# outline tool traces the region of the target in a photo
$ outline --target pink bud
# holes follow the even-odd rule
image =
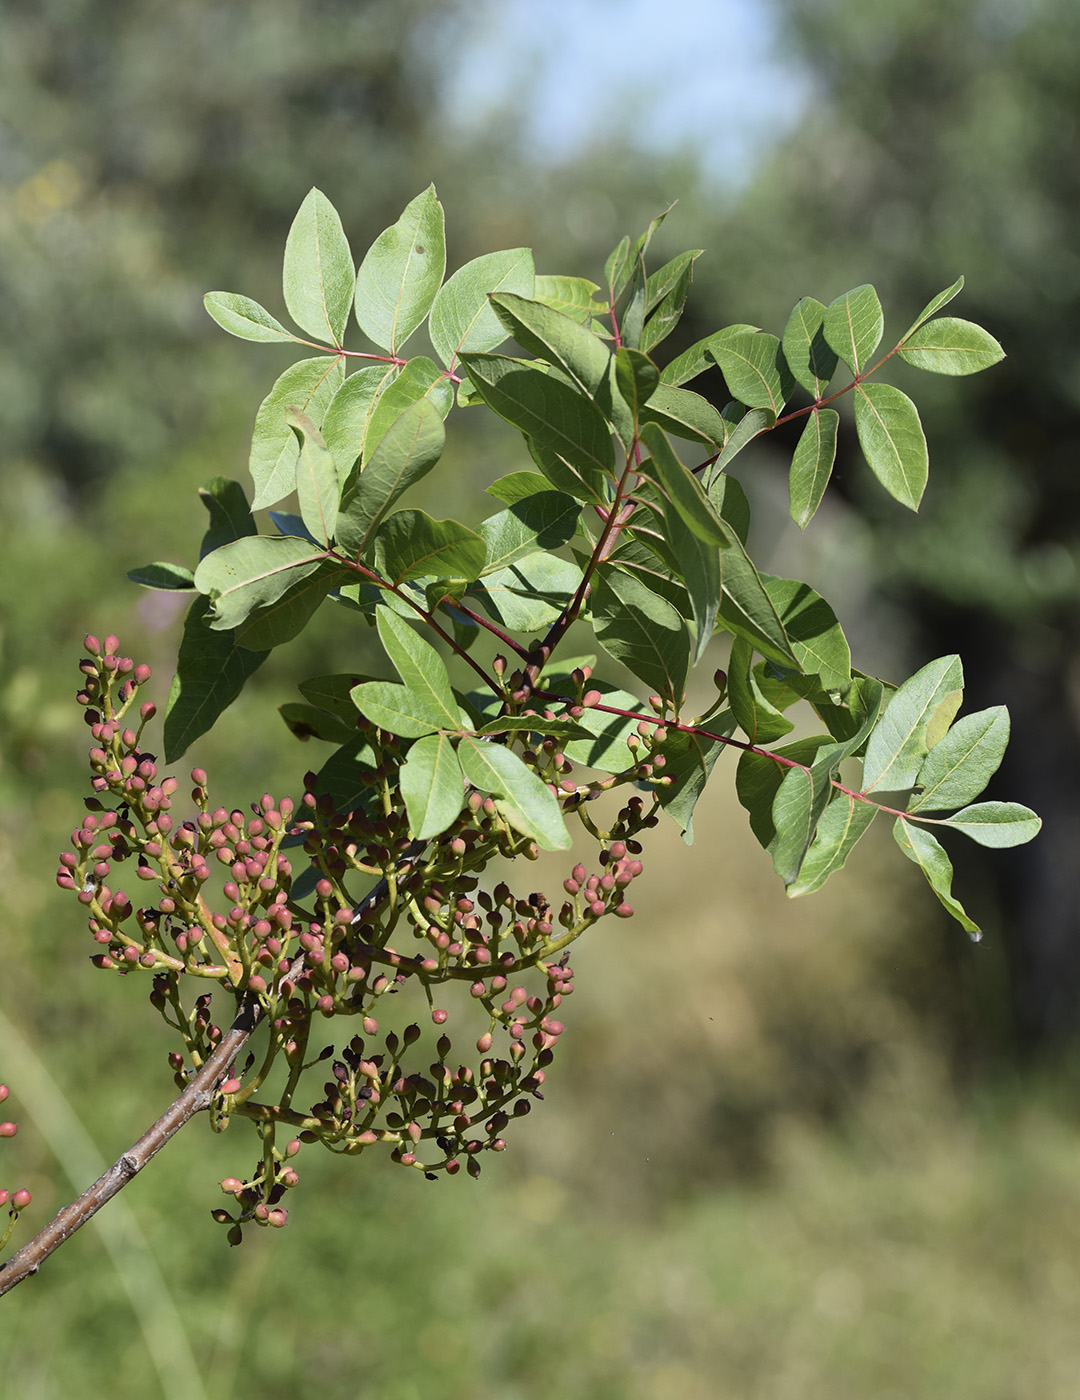
[[[0,1123],[0,1137],[10,1138],[15,1136],[17,1132],[17,1126],[14,1122],[8,1121]]]
[[[20,1189],[15,1191],[11,1198],[11,1204],[15,1211],[20,1211],[30,1205],[31,1201],[31,1193],[25,1189]]]

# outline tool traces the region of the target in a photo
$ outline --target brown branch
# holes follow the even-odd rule
[[[38,1234],[5,1262],[0,1263],[0,1297],[39,1269],[42,1262],[123,1189],[191,1118],[208,1108],[219,1084],[262,1019],[265,1009],[256,994],[247,994],[227,1034],[189,1084],[165,1112],[97,1181],[55,1216]],[[370,912],[387,895],[388,883],[382,878],[364,897],[354,912],[354,924]],[[398,861],[398,870],[409,869],[427,842],[414,842]],[[303,970],[306,954],[297,956],[285,977],[294,978]]]
[[[61,1211],[31,1240],[0,1266],[0,1296],[7,1292],[28,1276],[36,1273],[43,1261],[70,1237],[137,1175],[142,1169],[195,1114],[208,1108],[218,1085],[262,1018],[263,1008],[257,997],[250,996],[244,1000],[229,1031],[189,1084],[164,1113],[98,1180]]]

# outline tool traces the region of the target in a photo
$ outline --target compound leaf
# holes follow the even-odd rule
[[[979,372],[1004,359],[1004,351],[997,340],[977,324],[959,318],[939,317],[924,324],[907,338],[898,353],[900,358],[917,368],[945,375],[961,376]]]
[[[956,722],[929,752],[917,775],[916,784],[920,790],[908,804],[908,812],[946,810],[962,806],[980,794],[1000,764],[1009,739],[1010,725],[1007,707],[998,706],[966,716]]]
[[[261,509],[275,504],[295,489],[299,443],[286,417],[288,408],[297,408],[318,425],[344,377],[341,361],[337,357],[320,356],[295,362],[280,375],[257,411],[249,459],[249,469],[256,489],[252,509]]]
[[[492,795],[502,816],[516,830],[533,839],[545,850],[567,850],[572,844],[557,799],[542,779],[526,765],[518,755],[501,744],[464,738],[459,746],[458,756],[466,778],[480,791]]]
[[[814,409],[808,418],[792,458],[789,476],[790,516],[801,529],[806,528],[818,508],[832,473],[836,452],[839,414],[831,409]]]
[[[1041,819],[1027,807],[1017,803],[986,802],[968,806],[944,820],[943,824],[962,832],[981,845],[993,848],[1004,848],[1026,843],[1037,835],[1041,827]]]
[[[862,373],[869,357],[880,343],[884,324],[881,306],[875,289],[870,284],[864,284],[836,298],[827,307],[823,322],[823,336],[829,347],[857,374]]]
[[[794,378],[816,398],[820,398],[835,372],[838,355],[825,339],[824,326],[826,311],[824,304],[812,297],[804,297],[793,308],[783,335],[782,346],[785,358]]]
[[[864,762],[863,791],[893,792],[910,788],[916,783],[925,758],[931,747],[928,737],[930,726],[944,719],[946,727],[958,710],[963,695],[963,669],[959,656],[949,655],[929,662],[895,692],[870,737]]]
[[[455,750],[447,735],[433,734],[418,739],[410,748],[404,764],[399,770],[398,779],[409,822],[410,835],[417,840],[427,840],[446,830],[459,815],[465,800],[464,775]]]
[[[296,341],[297,337],[283,326],[257,302],[245,296],[231,292],[213,291],[205,294],[203,300],[205,308],[212,319],[230,334],[249,341],[266,342]]]
[[[950,914],[968,933],[980,934],[979,927],[969,917],[961,904],[952,894],[953,867],[945,851],[931,833],[901,818],[895,822],[893,829],[894,838],[906,856],[920,867],[938,899]]]
[[[387,430],[361,471],[354,471],[342,495],[337,524],[337,540],[341,550],[357,558],[366,551],[382,518],[408,487],[430,472],[441,455],[445,440],[444,426],[437,409],[423,397],[405,409]]]

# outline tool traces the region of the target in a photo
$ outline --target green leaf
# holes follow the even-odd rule
[[[804,582],[760,573],[760,578],[779,617],[798,666],[804,674],[818,675],[823,689],[829,690],[847,687],[851,680],[851,661],[848,643],[832,609],[824,599]]]
[[[297,337],[283,326],[257,302],[245,296],[229,292],[213,291],[205,294],[203,300],[206,311],[217,324],[232,335],[250,341],[265,342],[296,341]]]
[[[341,718],[314,705],[289,702],[277,708],[290,731],[303,742],[313,737],[338,744],[349,742],[356,734],[355,723],[344,722]],[[351,713],[354,719],[356,712],[354,708]]]
[[[703,250],[694,250],[680,255],[647,279],[646,289],[647,303],[650,309],[642,334],[641,349],[648,354],[670,334],[681,318],[693,279],[693,263]]]
[[[1026,843],[1037,835],[1042,825],[1041,820],[1032,810],[1020,804],[991,801],[968,806],[944,820],[943,824],[962,832],[981,845],[993,848],[1006,848]]]
[[[376,619],[380,638],[391,661],[406,687],[429,703],[431,714],[439,717],[436,727],[458,729],[461,724],[460,710],[454,698],[445,664],[434,647],[419,636],[411,626],[384,605],[376,610]]]
[[[776,414],[768,409],[751,409],[739,419],[738,423],[729,433],[714,468],[714,475],[727,469],[735,456],[760,434],[773,428],[776,421]]]
[[[376,538],[376,559],[379,572],[396,586],[409,579],[433,576],[466,579],[476,579],[484,566],[486,547],[482,536],[454,520],[435,520],[423,511],[406,509],[388,516],[380,525]]]
[[[859,443],[866,460],[877,477],[893,497],[912,510],[918,509],[928,476],[928,449],[917,410],[913,402],[898,389],[883,382],[856,385],[854,408]]]
[[[498,811],[513,828],[534,840],[545,850],[567,850],[572,844],[557,799],[539,776],[525,765],[521,758],[503,745],[466,738],[459,745],[458,756],[466,778],[476,788],[495,797]]]
[[[460,721],[450,727],[441,708],[432,704],[428,695],[417,692],[404,685],[387,681],[368,681],[355,686],[351,693],[355,707],[365,718],[380,728],[405,738],[417,738],[444,728],[460,729]]]
[[[936,373],[957,376],[972,374],[987,368],[1004,358],[1004,352],[997,340],[981,327],[969,321],[950,317],[940,317],[923,325],[907,338],[898,353],[900,358],[918,368]]]
[[[334,461],[318,428],[306,415],[294,409],[289,409],[286,416],[300,443],[296,474],[296,487],[303,523],[314,539],[327,546],[334,537],[338,510],[339,480]]]
[[[486,493],[511,506],[533,495],[549,492],[551,488],[550,482],[541,474],[529,471],[517,471],[503,476],[486,488]]]
[[[962,701],[963,671],[959,656],[949,655],[928,663],[898,689],[889,702],[869,741],[863,770],[863,791],[893,792],[909,789],[915,784],[930,746],[927,737],[928,728],[935,720],[947,715],[946,725],[952,719]]]
[[[245,536],[256,535],[257,527],[243,490],[239,483],[222,477],[214,477],[198,490],[198,496],[210,515],[209,524],[200,544],[200,559],[225,544]]]
[[[749,407],[767,409],[778,417],[791,393],[794,383],[778,338],[763,332],[744,332],[712,343],[708,352],[717,361],[732,396]]]
[[[678,731],[669,731],[669,736],[660,751],[665,757],[664,777],[670,781],[656,790],[662,809],[680,826],[685,844],[692,845],[694,840],[692,816],[695,807],[717,759],[726,746],[721,741]],[[734,728],[717,723],[713,726],[715,730]]]
[[[167,562],[156,562],[127,571],[127,579],[145,587],[162,590],[188,590],[194,588],[194,577],[192,571],[182,566]]]
[[[485,575],[480,584],[471,586],[469,592],[479,600],[493,620],[512,631],[536,632],[555,621],[573,596],[581,581],[582,573],[576,565],[551,554],[539,551],[517,560],[514,564]]]
[[[342,551],[358,559],[367,549],[382,518],[406,489],[431,471],[443,451],[445,430],[437,409],[426,399],[420,399],[403,411],[385,433],[362,470],[352,475],[341,498],[336,537]]]
[[[357,323],[375,344],[395,355],[426,317],[439,290],[445,270],[445,239],[443,211],[432,185],[408,204],[399,220],[379,236],[364,257],[356,279],[355,308]]]
[[[775,604],[763,580],[740,542],[737,540],[723,551],[722,562],[724,595],[721,604],[719,626],[750,641],[762,654],[772,660],[790,664],[801,670],[801,664]]]
[[[797,878],[787,886],[786,893],[790,898],[816,892],[833,873],[842,868],[852,849],[871,824],[880,809],[872,803],[860,802],[846,793],[836,792],[818,823],[815,836],[803,860]]]
[[[913,323],[904,337],[905,342],[910,335],[939,310],[956,296],[964,286],[964,278],[962,274],[952,285],[935,296],[927,305]]]
[[[929,832],[906,821],[901,816],[895,823],[893,829],[894,838],[906,856],[920,867],[938,899],[950,914],[968,933],[979,934],[981,930],[969,917],[959,902],[951,894],[953,867],[942,847]]]
[[[275,647],[293,639],[302,632],[329,592],[351,578],[352,574],[328,562],[312,573],[302,572],[281,595],[253,610],[244,622],[237,627],[236,638],[241,645],[256,650]]]
[[[340,484],[344,486],[363,450],[370,423],[380,395],[399,375],[397,367],[380,365],[362,369],[347,377],[335,393],[326,409],[322,425],[323,438],[333,456]]]
[[[801,529],[806,528],[818,508],[831,475],[835,461],[839,415],[832,409],[814,409],[808,418],[792,458],[789,478],[790,516]]]
[[[354,293],[354,268],[348,243],[337,211],[322,192],[314,187],[305,198],[294,220],[287,238],[283,266],[283,289],[285,304],[296,324],[313,336],[339,347],[347,323]]]
[[[661,383],[676,386],[682,384],[706,371],[714,368],[716,362],[710,352],[714,342],[718,344],[743,332],[756,332],[759,328],[748,323],[738,323],[701,339],[684,351],[660,371]]]
[[[722,578],[720,554],[717,546],[703,541],[691,529],[674,504],[666,501],[664,512],[664,535],[678,566],[676,573],[686,586],[694,629],[694,640],[691,665],[700,661],[712,637],[722,596]]]
[[[232,632],[212,631],[208,624],[210,601],[201,597],[194,600],[187,614],[177,660],[177,670],[171,685],[164,726],[165,759],[170,763],[179,758],[190,744],[209,730],[221,714],[238,696],[247,680],[266,660],[269,651],[257,652],[238,647]]]
[[[521,347],[545,362],[561,369],[593,398],[608,375],[611,355],[603,341],[575,320],[538,301],[515,295],[501,294],[491,298],[491,305],[508,332]]]
[[[453,385],[441,369],[428,357],[418,356],[411,359],[402,371],[386,386],[372,408],[363,446],[364,455],[369,459],[387,431],[405,409],[422,400],[428,400],[438,412],[441,419],[445,420],[453,404]]]
[[[857,374],[861,374],[869,357],[880,343],[884,324],[881,306],[875,289],[870,284],[864,284],[832,300],[826,310],[823,323],[824,338],[830,348]]]
[[[639,421],[643,408],[658,386],[658,371],[647,355],[639,351],[620,348],[615,355],[615,370],[619,392],[630,409],[635,423]]]
[[[826,307],[813,297],[803,297],[793,309],[784,332],[782,344],[785,358],[794,378],[817,399],[822,396],[835,371],[838,356],[825,339],[824,326]]]
[[[688,470],[675,453],[657,424],[647,424],[641,431],[641,441],[652,455],[637,467],[641,475],[655,484],[664,500],[672,504],[690,529],[698,538],[711,545],[728,547],[736,543],[734,531],[717,513],[694,474]]]
[[[599,566],[590,600],[592,623],[597,639],[608,653],[652,689],[677,707],[681,704],[690,658],[690,642],[686,623],[672,605],[649,590],[634,577],[609,567]]]
[[[787,719],[758,682],[753,663],[753,647],[746,639],[737,636],[732,643],[727,669],[728,696],[734,718],[751,744],[763,745],[772,743],[794,729],[793,722]]]
[[[506,339],[507,332],[489,301],[490,294],[510,292],[529,298],[533,295],[535,278],[532,250],[525,248],[516,248],[477,257],[456,271],[440,289],[431,308],[429,331],[432,343],[443,364],[452,369],[461,351],[491,351]]]
[[[748,536],[750,520],[750,507],[745,493],[739,482],[722,471],[713,475],[707,487],[706,493],[717,513],[733,531],[744,546]]]
[[[298,690],[313,705],[330,712],[338,718],[345,721],[350,729],[355,727],[356,709],[351,699],[351,691],[364,678],[355,674],[334,674],[310,678],[299,683]]]
[[[786,886],[792,885],[798,876],[820,820],[827,807],[832,793],[831,780],[836,765],[834,745],[827,745],[818,751],[810,768],[787,768],[773,802],[772,817],[776,835],[770,847],[774,868]]]
[[[463,807],[465,798],[464,776],[455,750],[447,736],[438,734],[419,738],[410,748],[405,762],[399,771],[398,779],[409,822],[410,834],[414,839],[427,840],[446,830],[455,820]]]
[[[656,424],[665,431],[682,438],[700,443],[713,450],[721,448],[729,436],[729,427],[720,413],[702,397],[692,391],[670,386],[661,382],[651,394],[641,413],[642,421]]]
[[[580,504],[571,496],[550,489],[545,477],[535,476],[545,489],[518,499],[507,509],[484,520],[478,528],[486,546],[486,558],[483,562],[483,571],[487,573],[502,568],[531,553],[558,548],[572,538],[577,529]]]
[[[246,536],[216,550],[201,561],[194,575],[195,587],[210,598],[214,609],[213,630],[228,630],[240,624],[255,610],[271,604],[300,579],[318,570],[324,562],[324,552],[304,539],[293,537]]]
[[[538,369],[507,357],[467,353],[462,357],[477,392],[497,414],[518,428],[529,438],[539,465],[557,489],[565,490],[579,499],[603,504],[605,483],[614,471],[614,452],[609,429],[598,409],[578,390]]]
[[[937,744],[933,745],[916,778],[916,785],[920,790],[907,805],[909,813],[953,809],[971,801],[981,793],[1001,762],[1009,739],[1010,723],[1006,707],[998,706],[966,716],[957,722]]]
[[[595,294],[601,290],[599,286],[585,278],[556,275],[543,275],[537,274],[532,295],[534,299],[547,305],[578,322],[587,325],[593,317],[601,315],[609,310],[608,304],[595,301]]]
[[[249,468],[256,490],[251,509],[261,509],[275,504],[295,489],[299,444],[286,418],[288,408],[298,408],[318,426],[329,404],[342,382],[344,373],[340,358],[320,356],[294,363],[280,375],[257,412],[250,451]]]
[[[776,838],[776,829],[773,818],[773,807],[776,796],[789,768],[773,759],[757,753],[744,752],[739,759],[736,775],[736,792],[739,802],[749,814],[751,829],[764,849],[770,850]],[[775,754],[799,764],[812,764],[819,750],[832,742],[828,736],[814,736],[810,738],[798,740],[773,750]]]

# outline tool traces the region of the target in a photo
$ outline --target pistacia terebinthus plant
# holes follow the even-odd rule
[[[846,637],[829,604],[806,583],[760,572],[746,550],[751,511],[732,467],[754,467],[754,443],[781,423],[804,422],[790,465],[791,516],[805,528],[829,484],[842,398],[850,395],[858,439],[871,471],[900,504],[915,510],[927,484],[928,452],[914,402],[876,376],[893,356],[933,373],[967,374],[993,366],[1003,352],[986,330],[939,312],[961,291],[962,279],[932,299],[901,338],[879,357],[884,318],[872,286],[796,305],[780,338],[746,325],[727,326],[663,363],[662,345],[684,310],[697,250],[649,271],[648,253],[661,218],[610,254],[601,281],[537,274],[528,248],[479,256],[445,280],[443,211],[430,187],[368,249],[357,272],[336,210],[317,189],[305,199],[285,244],[283,298],[296,332],[244,295],[210,292],[205,306],[221,327],[246,340],[293,343],[310,351],[277,378],[257,413],[249,463],[253,490],[217,477],[201,493],[211,518],[195,571],[160,562],[132,571],[136,583],[193,594],[160,741],[147,739],[149,668],[122,656],[117,638],[87,638],[80,700],[92,732],[90,800],[56,877],[85,907],[99,969],[149,983],[150,1000],[179,1038],[169,1060],[181,1093],[172,1108],[98,1183],[0,1272],[6,1289],[129,1178],[197,1110],[253,1123],[259,1150],[244,1172],[221,1183],[229,1202],[213,1212],[236,1243],[246,1223],[283,1226],[305,1143],[356,1156],[375,1151],[429,1176],[479,1170],[541,1097],[573,988],[570,948],[598,920],[630,917],[644,834],[666,815],[691,839],[693,809],[721,753],[735,750],[737,794],[791,896],[819,889],[880,813],[893,820],[897,843],[964,929],[978,929],[951,892],[951,865],[937,835],[951,832],[996,847],[1030,840],[1040,822],[1021,805],[975,801],[1001,760],[1009,730],[1003,706],[963,716],[960,658],[933,659],[899,688],[853,669]],[[324,602],[378,634],[385,672],[307,678],[281,714],[292,732],[332,746],[294,798],[264,794],[243,808],[220,806],[201,768],[179,777],[178,759],[214,722],[273,648],[294,639]],[[448,416],[488,408],[521,431],[525,450],[468,525],[397,505],[404,491],[438,467]],[[716,637],[725,666],[705,714],[687,713],[686,678]],[[563,888],[534,893],[527,872],[539,849],[568,852]],[[718,366],[731,399],[717,406],[688,386]],[[796,705],[815,716],[818,733],[785,744]],[[436,360],[405,349],[424,321]],[[353,314],[368,349],[344,348]],[[453,686],[445,657],[471,678],[468,692]],[[563,655],[571,626],[583,655]]]

